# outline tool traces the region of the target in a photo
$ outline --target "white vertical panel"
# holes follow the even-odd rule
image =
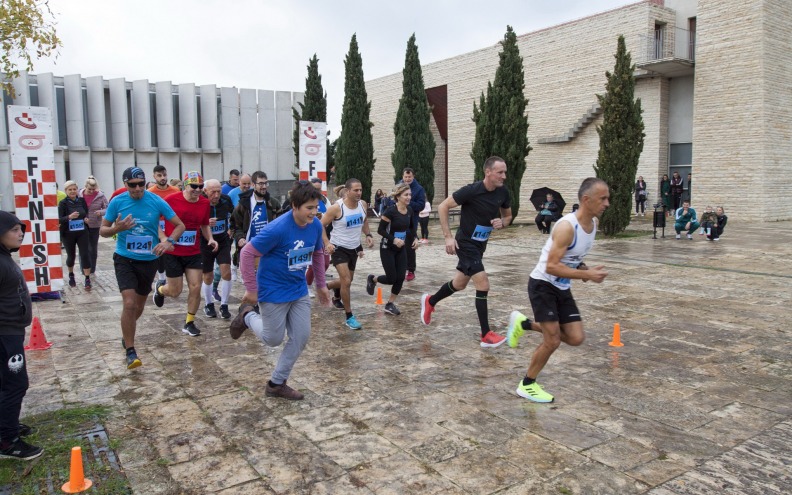
[[[291,173],[296,168],[294,154],[292,146],[294,125],[294,121],[292,113],[292,97],[290,92],[284,91],[277,91],[275,96],[276,130],[277,163],[271,164],[267,164],[266,172],[271,180],[274,175],[276,180],[286,180],[294,178]]]
[[[155,83],[156,99],[157,140],[159,150],[171,150],[175,148],[174,139],[174,118],[172,100],[172,84],[169,80]]]
[[[178,84],[179,100],[179,117],[180,149],[183,151],[192,151],[198,149],[197,134],[197,117],[195,95],[195,83]]]
[[[266,90],[258,90],[258,103],[259,109],[258,113],[259,123],[259,162],[262,167],[270,167],[277,162],[276,129],[275,103],[274,98],[274,91]]]
[[[242,166],[247,170],[260,170],[258,151],[258,136],[257,113],[256,91],[252,89],[240,89],[240,122],[241,144],[241,156]]]
[[[64,76],[64,88],[68,147],[74,147],[81,148],[86,146],[85,125],[83,107],[82,82],[81,76],[78,74]]]
[[[52,73],[37,74],[37,79],[39,106],[50,108],[52,119],[53,142],[56,148],[60,147],[59,136],[59,129],[57,107],[57,102],[55,90],[54,77]],[[56,161],[56,175],[58,166]]]
[[[99,151],[92,149],[90,158],[92,170],[100,189],[105,192],[108,199],[114,190],[121,185],[121,176],[118,176],[117,183],[115,177],[113,159],[113,152],[106,149]],[[79,187],[84,187],[81,182]]]
[[[29,77],[27,71],[19,71],[19,77],[13,78],[12,84],[13,84],[15,95],[14,100],[14,105],[26,106],[30,106],[30,98]]]
[[[151,114],[149,94],[149,85],[148,80],[137,80],[132,82],[133,131],[135,148],[137,150],[152,150],[151,133]]]
[[[218,150],[218,139],[217,98],[216,85],[202,85],[200,88],[200,116],[201,120],[200,124],[202,147],[205,150]]]
[[[125,79],[121,78],[109,80],[111,117],[113,150],[128,150],[130,147],[128,126],[129,120],[126,91],[126,84]]]
[[[95,76],[86,78],[88,121],[89,142],[92,148],[107,148],[107,135],[105,117],[104,86],[104,82],[102,76]]]
[[[13,190],[13,182],[10,150],[0,150],[0,194],[2,194],[2,198],[0,198],[0,209],[7,211],[15,211],[14,195]],[[7,119],[5,106],[0,100],[0,146],[7,146],[6,123]]]
[[[231,169],[239,169],[251,173],[256,169],[248,170],[241,167],[240,144],[240,126],[239,103],[239,94],[236,88],[229,88],[223,87],[221,91],[222,146],[223,146],[223,177],[227,177]]]

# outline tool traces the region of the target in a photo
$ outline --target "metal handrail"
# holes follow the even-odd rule
[[[637,57],[637,64],[647,63],[658,60],[672,58],[695,61],[695,33],[684,29],[678,28],[669,29],[664,27],[655,30],[652,35],[640,35],[638,56]]]

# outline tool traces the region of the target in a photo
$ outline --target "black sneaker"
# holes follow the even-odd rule
[[[85,278],[85,283],[84,288],[86,291],[90,291],[92,288],[91,279],[88,277]]]
[[[229,319],[231,317],[231,313],[229,312],[228,305],[223,303],[220,307],[220,314],[221,318],[225,319]]]
[[[43,453],[43,448],[31,445],[18,438],[5,449],[0,450],[0,458],[12,458],[24,460],[29,460],[38,457]]]
[[[369,295],[373,296],[376,283],[375,275],[371,274],[369,274],[367,278],[367,291]]]
[[[333,298],[332,301],[333,306],[338,309],[344,310],[345,309],[343,303],[340,299]]]
[[[74,274],[70,272],[69,277],[69,286],[72,287],[76,287],[76,283]]]
[[[401,313],[400,312],[397,307],[393,303],[389,302],[385,304],[384,310],[387,312],[394,315],[398,315]]]
[[[139,359],[134,348],[130,348],[126,354],[126,366],[128,370],[136,368],[142,365],[142,363]]]
[[[158,307],[162,307],[164,304],[165,298],[166,297],[159,293],[159,288],[165,285],[167,281],[158,280],[155,286],[154,292],[152,297],[154,304]]]
[[[20,423],[19,424],[19,429],[18,436],[21,437],[25,437],[31,435],[35,433],[35,429],[33,427]]]
[[[210,303],[204,306],[204,314],[209,318],[216,318],[217,316],[216,309],[215,311],[214,303]]]
[[[200,330],[196,327],[194,321],[193,322],[185,323],[184,327],[182,328],[182,332],[186,333],[191,336],[196,337],[194,336],[198,336],[201,334]]]

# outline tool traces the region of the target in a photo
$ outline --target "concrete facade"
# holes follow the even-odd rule
[[[792,106],[792,52],[788,35],[792,27],[792,0],[755,0],[736,4],[722,0],[648,0],[517,37],[520,52],[524,59],[530,151],[520,199],[525,206],[533,188],[547,186],[558,190],[571,205],[574,201],[580,180],[592,174],[600,143],[596,128],[603,121],[596,96],[605,92],[605,72],[613,70],[617,37],[623,35],[636,67],[636,97],[642,101],[646,138],[638,169],[649,185],[649,205],[658,201],[661,175],[672,170],[692,171],[697,186],[693,195],[694,206],[722,204],[726,210],[743,210],[746,196],[760,201],[756,216],[765,220],[792,218],[792,186],[782,178],[792,176],[792,131],[786,110]],[[499,44],[422,66],[426,88],[447,85],[448,103],[448,141],[437,139],[439,159],[447,145],[448,163],[436,163],[435,205],[446,195],[473,180],[473,162],[469,155],[475,135],[471,110],[497,69]],[[373,189],[392,187],[393,124],[402,90],[401,72],[366,82],[371,101],[376,164]],[[442,183],[447,169],[448,184]]]
[[[56,177],[61,185],[69,178],[81,185],[88,175],[94,175],[103,191],[111,191],[121,185],[121,174],[125,168],[136,164],[150,174],[157,163],[166,166],[170,177],[181,177],[187,170],[200,170],[206,177],[226,179],[231,169],[246,171],[264,170],[272,181],[291,181],[294,167],[292,106],[303,99],[302,93],[216,87],[211,84],[197,86],[192,83],[174,85],[169,81],[151,83],[147,80],[127,81],[121,78],[107,80],[100,76],[83,78],[78,74],[59,77],[52,74],[23,74],[12,81],[17,95],[13,101],[7,95],[0,108],[0,189],[2,210],[14,210],[6,116],[6,106],[11,104],[49,107],[52,113]]]

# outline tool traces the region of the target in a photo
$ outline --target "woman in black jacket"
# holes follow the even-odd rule
[[[723,232],[728,219],[726,215],[722,206],[718,206],[716,209],[717,221],[717,225],[711,229],[709,239],[713,241],[718,241],[720,236]]]
[[[90,241],[85,221],[88,211],[88,207],[84,198],[78,196],[77,184],[69,179],[64,185],[64,190],[68,196],[58,204],[58,212],[62,242],[67,252],[67,258],[66,263],[69,274],[69,287],[75,287],[76,283],[73,271],[76,257],[76,248],[79,247],[80,261],[85,277],[85,290],[91,290],[90,276],[92,264]]]
[[[645,205],[647,198],[646,184],[642,176],[639,176],[636,182],[635,187],[636,216],[640,215],[639,214],[639,206],[641,216],[645,216]]]

